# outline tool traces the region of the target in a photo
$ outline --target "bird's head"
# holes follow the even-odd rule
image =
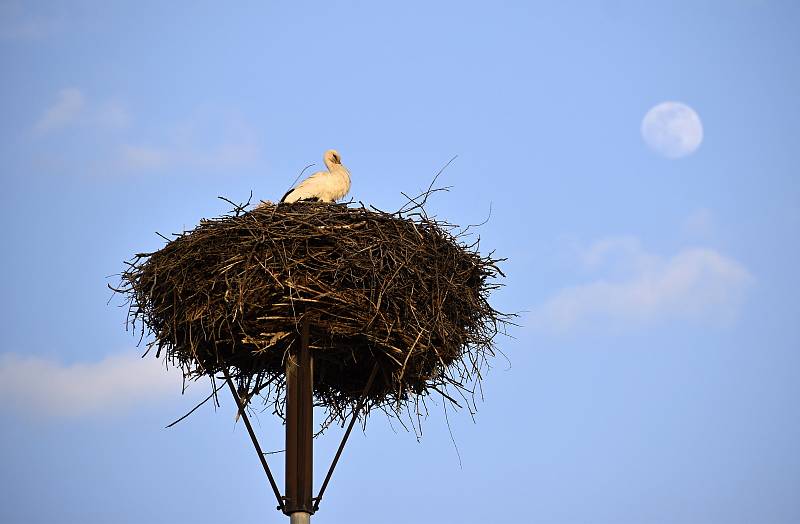
[[[324,157],[325,164],[330,168],[333,165],[342,165],[340,154],[335,150],[332,149],[325,152]]]

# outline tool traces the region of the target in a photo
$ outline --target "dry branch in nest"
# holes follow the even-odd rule
[[[310,319],[310,348],[314,356],[315,404],[327,407],[330,421],[346,417],[352,411],[376,362],[380,370],[368,395],[367,406],[398,415],[402,406],[413,405],[417,415],[426,395],[436,392],[457,405],[461,398],[474,407],[474,390],[494,351],[493,340],[510,319],[488,303],[489,292],[498,287],[498,259],[478,253],[477,242],[467,246],[456,227],[427,216],[423,200],[413,200],[396,214],[349,204],[263,204],[247,212],[240,204],[227,216],[203,221],[194,229],[178,235],[157,252],[137,254],[122,275],[121,291],[127,295],[129,325],[153,336],[147,347],[182,369],[185,378],[212,377],[227,368],[235,378],[240,392],[247,400],[258,394],[280,415],[283,411],[285,359],[290,348],[298,342],[299,324],[304,315]]]

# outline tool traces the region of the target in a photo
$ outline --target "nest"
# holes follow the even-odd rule
[[[299,340],[300,324],[306,317],[310,325],[310,349],[314,357],[315,404],[327,407],[330,420],[347,417],[361,397],[374,365],[379,370],[367,395],[367,408],[380,407],[392,415],[411,401],[420,414],[420,401],[434,391],[459,406],[461,398],[474,407],[475,388],[494,351],[493,338],[508,322],[508,316],[497,311],[488,303],[489,292],[498,287],[499,259],[479,254],[477,241],[467,246],[458,227],[430,218],[414,200],[401,211],[390,213],[351,204],[262,204],[248,212],[242,204],[223,217],[202,221],[195,229],[175,235],[157,252],[136,254],[123,274],[119,292],[127,294],[129,326],[153,337],[147,348],[182,369],[185,378],[213,377],[227,369],[236,380],[240,394],[249,400],[258,394],[281,415],[285,390],[284,373],[287,354]]]

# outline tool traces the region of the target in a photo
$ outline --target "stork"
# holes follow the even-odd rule
[[[350,188],[350,174],[347,168],[342,164],[339,153],[335,150],[327,150],[324,155],[324,162],[329,171],[321,171],[313,174],[288,191],[279,202],[284,203],[291,203],[300,201],[317,202],[334,202],[347,194]]]

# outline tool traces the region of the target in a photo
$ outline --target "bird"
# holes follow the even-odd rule
[[[323,158],[328,171],[322,171],[314,173],[286,193],[279,203],[291,203],[300,201],[313,202],[334,202],[342,198],[350,191],[350,174],[348,170],[341,162],[341,157],[335,149],[326,151]]]

